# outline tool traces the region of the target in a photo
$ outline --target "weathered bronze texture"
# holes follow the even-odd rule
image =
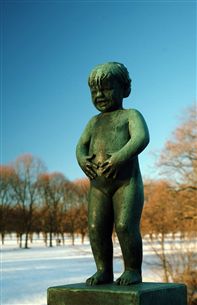
[[[186,286],[182,284],[162,283],[142,283],[134,285],[127,287],[110,284],[88,287],[83,284],[77,284],[54,287],[48,288],[48,305],[187,305],[187,299]]]
[[[90,88],[93,104],[101,112],[89,121],[78,143],[76,151],[77,159],[80,166],[84,172],[90,179],[90,184],[88,212],[89,234],[92,249],[97,268],[97,272],[85,282],[89,285],[93,285],[104,284],[113,282],[113,259],[112,232],[114,224],[121,247],[125,269],[122,275],[117,279],[116,284],[121,285],[129,285],[142,282],[141,268],[142,260],[142,241],[140,231],[140,220],[144,201],[143,186],[138,160],[138,156],[145,148],[149,142],[149,134],[147,126],[143,117],[140,112],[134,109],[123,109],[123,99],[129,96],[131,89],[131,81],[128,71],[124,65],[116,62],[110,62],[95,67],[90,74],[88,81]]]

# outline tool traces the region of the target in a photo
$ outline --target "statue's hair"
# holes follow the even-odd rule
[[[123,87],[124,93],[124,98],[128,97],[131,91],[131,80],[127,69],[123,64],[116,62],[107,62],[109,63],[101,64],[97,65],[91,72],[88,79],[88,83],[90,87],[94,86],[95,85],[99,86],[101,85],[103,80],[105,79],[109,79],[115,77],[121,85]]]

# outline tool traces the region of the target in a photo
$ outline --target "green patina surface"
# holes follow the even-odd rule
[[[88,286],[82,283],[77,284],[69,285],[48,288],[48,305],[187,305],[187,298],[186,287],[184,284],[146,283],[142,283],[130,286],[118,286],[114,284],[110,284],[93,286]]]
[[[125,269],[121,277],[117,280],[117,284],[122,285],[127,285],[141,282],[142,246],[142,241],[140,231],[140,220],[144,201],[143,186],[138,159],[138,155],[145,149],[149,142],[149,132],[145,121],[140,112],[134,109],[123,109],[123,99],[129,96],[131,89],[131,80],[128,72],[126,68],[123,64],[115,62],[97,65],[90,74],[88,81],[94,106],[100,113],[91,118],[86,127],[79,140],[76,151],[77,159],[80,166],[90,180],[90,189],[88,199],[88,215],[89,233],[90,241],[96,265],[98,271],[86,281],[87,285],[96,285],[109,283],[113,282],[113,265],[112,260],[113,252],[111,235],[114,226],[120,243]]]

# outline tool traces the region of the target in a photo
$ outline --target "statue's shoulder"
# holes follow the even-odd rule
[[[99,114],[95,115],[89,120],[92,122],[98,121],[97,120],[100,115],[101,114]]]
[[[139,110],[132,108],[134,109],[127,109],[128,113],[128,115],[132,117],[137,117],[135,118],[140,117],[138,118],[142,117],[142,113],[141,115],[140,111],[137,111]]]
[[[88,126],[89,126],[93,127],[98,118],[98,115],[93,116],[90,120],[89,119]]]

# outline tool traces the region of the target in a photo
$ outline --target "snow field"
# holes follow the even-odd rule
[[[63,285],[72,283],[83,282],[94,273],[96,269],[88,239],[82,246],[80,240],[76,240],[76,245],[72,246],[70,240],[66,240],[65,245],[51,248],[45,247],[42,240],[37,240],[30,244],[31,249],[18,249],[15,239],[5,240],[5,246],[1,246],[1,280],[0,305],[46,305],[47,301],[46,296],[47,288],[51,286]],[[161,281],[160,276],[161,272],[159,268],[155,266],[158,262],[152,251],[149,247],[148,243],[144,242],[143,278],[143,281]],[[121,257],[121,253],[118,241],[114,241],[114,271],[115,279],[120,275],[123,270],[123,263]]]

